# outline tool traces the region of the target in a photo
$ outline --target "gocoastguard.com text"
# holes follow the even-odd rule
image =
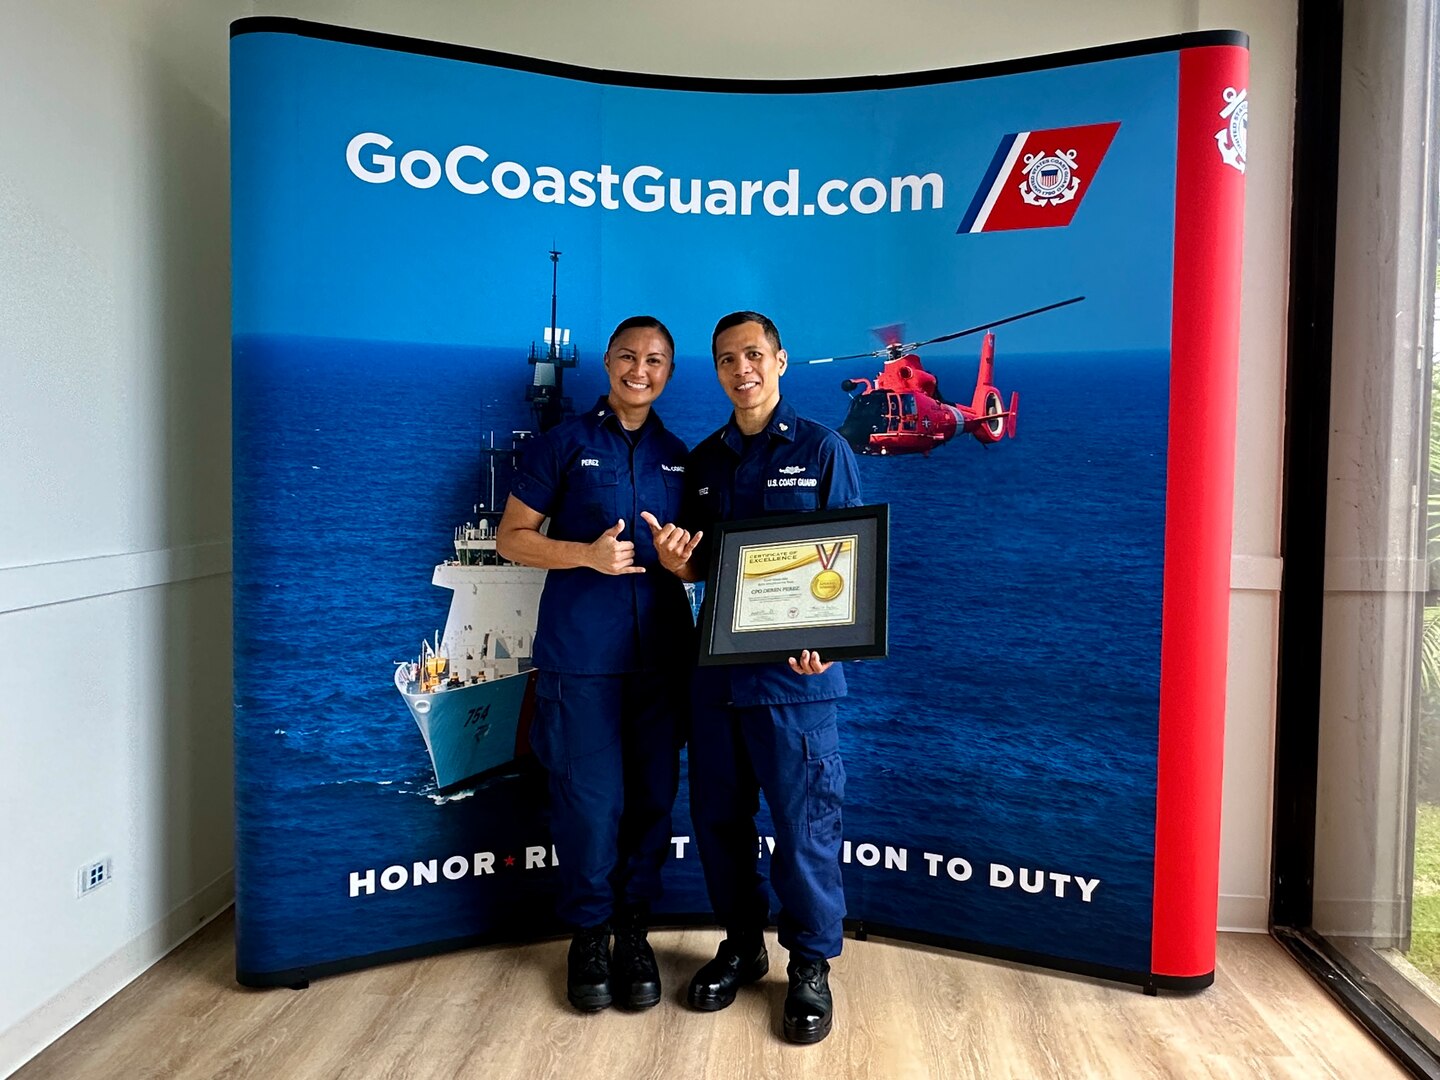
[[[608,163],[593,171],[581,169],[566,171],[547,165],[529,167],[514,161],[491,162],[489,152],[475,145],[458,145],[441,156],[426,149],[408,149],[395,156],[393,139],[377,132],[363,132],[351,138],[345,153],[350,172],[366,183],[385,184],[398,178],[415,189],[430,189],[444,181],[465,195],[494,194],[509,200],[529,198],[545,203],[616,210],[624,207],[644,213],[666,210],[679,214],[792,216],[866,214],[944,209],[944,179],[936,172],[887,178],[829,179],[810,189],[802,183],[799,169],[789,169],[784,179],[705,179],[670,177],[653,165],[639,163],[619,173]]]

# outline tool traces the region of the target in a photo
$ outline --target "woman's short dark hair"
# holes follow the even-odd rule
[[[632,329],[653,329],[658,331],[665,339],[669,346],[673,363],[675,348],[673,336],[663,322],[651,315],[636,315],[625,319],[618,324],[610,336],[606,348],[607,353],[618,338],[624,333]]]
[[[760,326],[767,339],[777,353],[782,347],[779,332],[773,321],[765,315],[754,311],[745,310],[730,313],[720,319],[716,326],[712,335],[712,358],[715,358],[715,346],[719,336],[729,329],[748,323],[754,323]]]

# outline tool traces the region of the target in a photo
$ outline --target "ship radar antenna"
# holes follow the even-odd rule
[[[550,358],[554,360],[559,358],[559,337],[557,307],[558,279],[558,262],[562,253],[553,247],[554,241],[552,238],[552,249],[548,252],[552,263],[552,289]]]
[[[570,343],[570,330],[559,327],[558,319],[558,264],[562,251],[553,246],[548,252],[552,265],[552,286],[550,320],[544,331],[545,346],[543,350],[532,344],[528,362],[535,369],[531,384],[527,391],[527,400],[531,403],[536,425],[540,432],[549,430],[571,413],[570,400],[564,396],[563,370],[577,366],[578,352]]]

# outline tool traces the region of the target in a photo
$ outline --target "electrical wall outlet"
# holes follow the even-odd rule
[[[114,872],[111,858],[107,856],[97,861],[85,865],[80,868],[78,876],[78,895],[83,896],[89,894],[110,881]]]

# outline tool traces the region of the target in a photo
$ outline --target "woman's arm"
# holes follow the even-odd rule
[[[497,550],[503,558],[524,565],[545,569],[589,568],[605,574],[645,573],[645,568],[634,565],[634,542],[617,539],[626,526],[623,518],[589,544],[551,539],[539,531],[545,516],[510,494],[497,531]]]

